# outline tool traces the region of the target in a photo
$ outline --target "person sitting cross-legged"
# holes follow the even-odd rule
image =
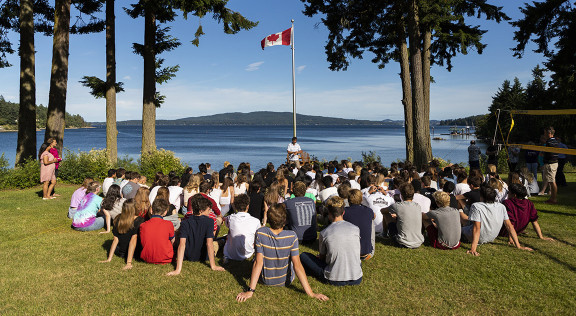
[[[450,196],[448,193],[441,191],[435,191],[432,196],[438,208],[423,214],[424,223],[431,246],[435,248],[446,250],[452,250],[460,247],[461,228],[460,219],[461,221],[460,213],[457,209],[450,207]]]
[[[360,230],[361,253],[360,254],[362,260],[368,260],[374,256],[375,238],[375,223],[374,225],[375,213],[369,207],[362,205],[363,196],[361,191],[357,189],[352,189],[349,193],[349,202],[350,206],[345,208],[345,212],[343,216],[344,220],[356,225]]]
[[[422,227],[422,219],[421,206],[412,201],[414,194],[414,186],[410,183],[405,183],[400,186],[401,197],[403,201],[394,204],[387,208],[381,209],[388,229],[388,236],[392,238],[396,243],[397,246],[404,248],[417,248],[425,241],[421,231]]]
[[[254,253],[254,240],[257,229],[261,227],[260,220],[252,216],[248,212],[250,201],[249,195],[241,194],[234,198],[233,206],[237,213],[224,217],[224,222],[229,229],[229,230],[223,252],[225,261],[229,259],[241,261],[251,257]]]
[[[554,241],[554,238],[544,237],[543,235],[538,220],[538,215],[533,203],[530,200],[526,199],[527,191],[526,187],[521,184],[516,183],[509,185],[509,190],[508,199],[503,201],[502,203],[506,208],[510,221],[518,234],[522,233],[530,222],[531,223],[536,233],[540,239]],[[506,231],[505,227],[501,227],[500,236],[509,236]],[[512,242],[511,238],[508,242]]]
[[[343,217],[345,211],[343,199],[335,196],[327,200],[328,217],[331,222],[329,226],[320,233],[319,244],[319,256],[317,257],[310,253],[304,252],[299,256],[305,269],[308,273],[323,282],[338,286],[353,285],[357,285],[361,283],[363,274],[362,272],[360,256],[360,229],[355,225],[344,220]]]
[[[470,208],[470,212],[468,216],[460,215],[471,222],[471,224],[462,228],[462,233],[463,237],[472,243],[471,249],[466,252],[475,256],[481,255],[477,251],[477,246],[481,244],[493,242],[498,235],[502,226],[505,225],[507,231],[514,245],[518,248],[524,250],[532,251],[532,249],[527,247],[522,247],[519,242],[514,227],[510,221],[505,207],[503,204],[495,202],[496,196],[496,191],[487,185],[481,185],[480,192],[481,202],[473,203]]]
[[[282,204],[273,204],[268,208],[267,220],[270,227],[265,226],[258,229],[255,238],[256,257],[253,266],[250,281],[249,288],[237,295],[236,300],[242,303],[254,295],[258,281],[261,280],[263,284],[274,286],[282,286],[291,284],[294,279],[294,275],[297,275],[307,295],[322,301],[327,301],[328,297],[322,294],[313,292],[308,282],[306,274],[299,257],[298,237],[294,231],[284,230],[283,228],[286,222],[286,207]]]
[[[213,231],[213,220],[208,215],[212,208],[212,203],[202,195],[198,194],[190,198],[189,205],[192,209],[193,215],[182,221],[180,227],[180,237],[177,252],[176,269],[166,275],[178,275],[181,271],[184,258],[190,261],[200,261],[204,262],[208,260],[211,269],[215,271],[224,271],[224,268],[216,265],[215,260],[215,254],[213,240],[214,236]]]

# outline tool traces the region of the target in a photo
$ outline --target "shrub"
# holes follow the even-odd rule
[[[363,151],[362,150],[361,156],[362,154],[362,161],[364,165],[367,165],[368,163],[375,162],[382,163],[381,158],[380,156],[375,153],[377,152],[371,151],[370,151],[367,153]]]
[[[117,169],[121,167],[129,171],[139,171],[140,167],[136,161],[132,158],[127,155],[124,156],[119,158],[118,157],[116,165],[113,167]]]
[[[140,168],[140,173],[145,176],[149,179],[154,179],[156,172],[160,171],[167,175],[170,171],[174,171],[178,174],[182,174],[187,166],[182,165],[180,159],[176,157],[174,152],[163,149],[152,151],[142,154],[141,158],[138,161]]]
[[[6,158],[4,153],[3,152],[1,156],[0,154],[0,174],[4,172],[7,172],[9,168],[9,162],[7,158]]]
[[[32,187],[38,185],[40,182],[40,164],[38,160],[30,159],[13,169],[7,169],[6,163],[1,160],[6,158],[2,156],[0,159],[0,165],[2,165],[0,175],[0,189],[20,189]]]
[[[65,149],[64,157],[59,168],[59,178],[64,181],[70,183],[81,184],[85,178],[103,179],[107,176],[107,172],[111,167],[108,162],[106,151],[105,149],[99,150],[93,149],[88,152],[75,152]]]

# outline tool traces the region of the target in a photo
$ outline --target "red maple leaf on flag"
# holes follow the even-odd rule
[[[280,36],[277,34],[273,34],[269,36],[268,35],[267,40],[271,42],[275,42]]]

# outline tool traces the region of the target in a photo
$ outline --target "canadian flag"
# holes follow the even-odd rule
[[[261,42],[261,46],[264,51],[265,47],[277,45],[291,45],[292,28],[290,28],[282,32],[274,34],[272,34],[264,38]]]

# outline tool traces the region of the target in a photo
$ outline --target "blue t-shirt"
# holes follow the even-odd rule
[[[290,284],[294,279],[294,271],[291,262],[291,257],[295,256],[299,256],[299,247],[297,235],[294,231],[286,230],[281,231],[278,235],[274,234],[269,227],[262,227],[257,230],[255,240],[255,247],[256,253],[262,253],[264,258],[261,276],[262,283],[266,285],[279,286],[284,286]]]
[[[186,245],[184,257],[186,260],[193,261],[205,261],[207,258],[207,248],[206,239],[210,238],[214,238],[213,229],[214,221],[210,218],[206,216],[190,216],[181,222],[179,232],[180,230],[180,238],[186,238]]]
[[[297,235],[299,241],[314,241],[317,237],[317,233],[316,228],[317,224],[315,202],[307,197],[295,197],[284,202],[287,212],[287,221],[286,228],[289,230],[293,230]]]
[[[349,207],[345,208],[345,212],[343,216],[344,220],[353,224],[357,226],[360,230],[360,237],[361,255],[364,255],[372,253],[373,248],[371,240],[372,228],[372,222],[374,218],[374,212],[369,208],[365,206],[361,205],[352,205]]]

